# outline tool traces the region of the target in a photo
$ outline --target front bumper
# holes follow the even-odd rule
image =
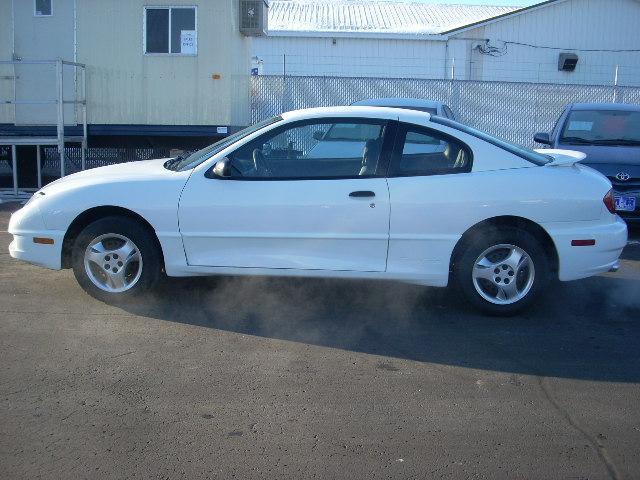
[[[39,210],[36,205],[28,205],[12,214],[9,224],[8,232],[13,235],[13,239],[9,246],[9,252],[11,257],[37,265],[56,270],[61,269],[62,253],[62,246],[65,232],[53,231],[46,229]],[[53,240],[53,244],[34,243],[34,238],[47,238]]]
[[[621,253],[627,243],[628,236],[626,223],[619,217],[615,216],[613,221],[599,223],[581,222],[544,225],[553,240],[557,250],[559,262],[559,269],[558,276],[561,281],[567,281],[585,278],[607,272],[617,265]],[[590,239],[595,240],[595,246],[571,246],[572,240],[583,240]]]

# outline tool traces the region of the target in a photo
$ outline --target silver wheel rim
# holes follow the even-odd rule
[[[143,266],[142,256],[136,244],[128,238],[120,234],[108,233],[97,237],[87,245],[84,256],[84,265],[86,274],[93,284],[101,290],[110,293],[118,293],[126,291],[136,285],[140,278]]]
[[[489,248],[479,255],[474,264],[472,272],[473,283],[478,294],[488,302],[499,305],[507,305],[515,303],[524,298],[530,291],[533,285],[535,277],[535,268],[531,258],[522,248],[509,244],[499,244]]]

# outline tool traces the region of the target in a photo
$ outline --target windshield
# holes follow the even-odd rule
[[[560,140],[561,144],[576,145],[640,145],[640,111],[608,110],[577,110],[571,112],[564,126]]]
[[[170,170],[180,171],[194,168],[207,159],[221,151],[228,146],[241,139],[267,126],[281,121],[283,117],[276,116],[255,124],[225,138],[215,143],[193,153],[186,157],[177,157],[165,163],[165,167]]]
[[[498,138],[481,131],[457,122],[453,120],[437,116],[432,116],[431,121],[453,128],[481,139],[491,144],[509,152],[539,166],[546,164],[554,160],[550,156],[541,154],[535,151],[516,144]]]

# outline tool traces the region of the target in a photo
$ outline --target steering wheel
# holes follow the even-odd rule
[[[252,153],[253,162],[255,171],[258,175],[266,176],[270,176],[271,172],[268,163],[264,154],[260,149],[254,149]]]

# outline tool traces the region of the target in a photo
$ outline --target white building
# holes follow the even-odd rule
[[[27,62],[58,59],[85,64],[87,76],[88,121],[91,134],[137,134],[152,125],[160,135],[181,135],[185,127],[205,126],[203,135],[211,135],[211,126],[233,127],[247,125],[246,81],[250,62],[250,38],[241,34],[239,24],[239,0],[0,0],[0,61],[20,60],[14,65],[0,65],[0,100],[32,101],[57,98],[55,65],[34,65]],[[0,104],[0,130],[11,131],[10,127],[56,124],[56,106],[48,108],[42,105]],[[80,74],[67,64],[64,71],[65,102],[82,96]],[[65,105],[65,124],[75,124],[81,121],[71,104]],[[245,89],[238,89],[243,81]],[[19,131],[30,132],[28,128]]]
[[[253,39],[253,56],[261,61],[260,73],[275,75],[322,75],[420,78],[452,78],[470,80],[498,80],[505,81],[612,85],[617,80],[619,85],[640,86],[640,0],[551,0],[526,8],[482,6],[447,5],[377,0],[272,0],[269,6],[269,36]],[[578,58],[575,71],[559,70],[559,58],[562,53],[576,54]]]

